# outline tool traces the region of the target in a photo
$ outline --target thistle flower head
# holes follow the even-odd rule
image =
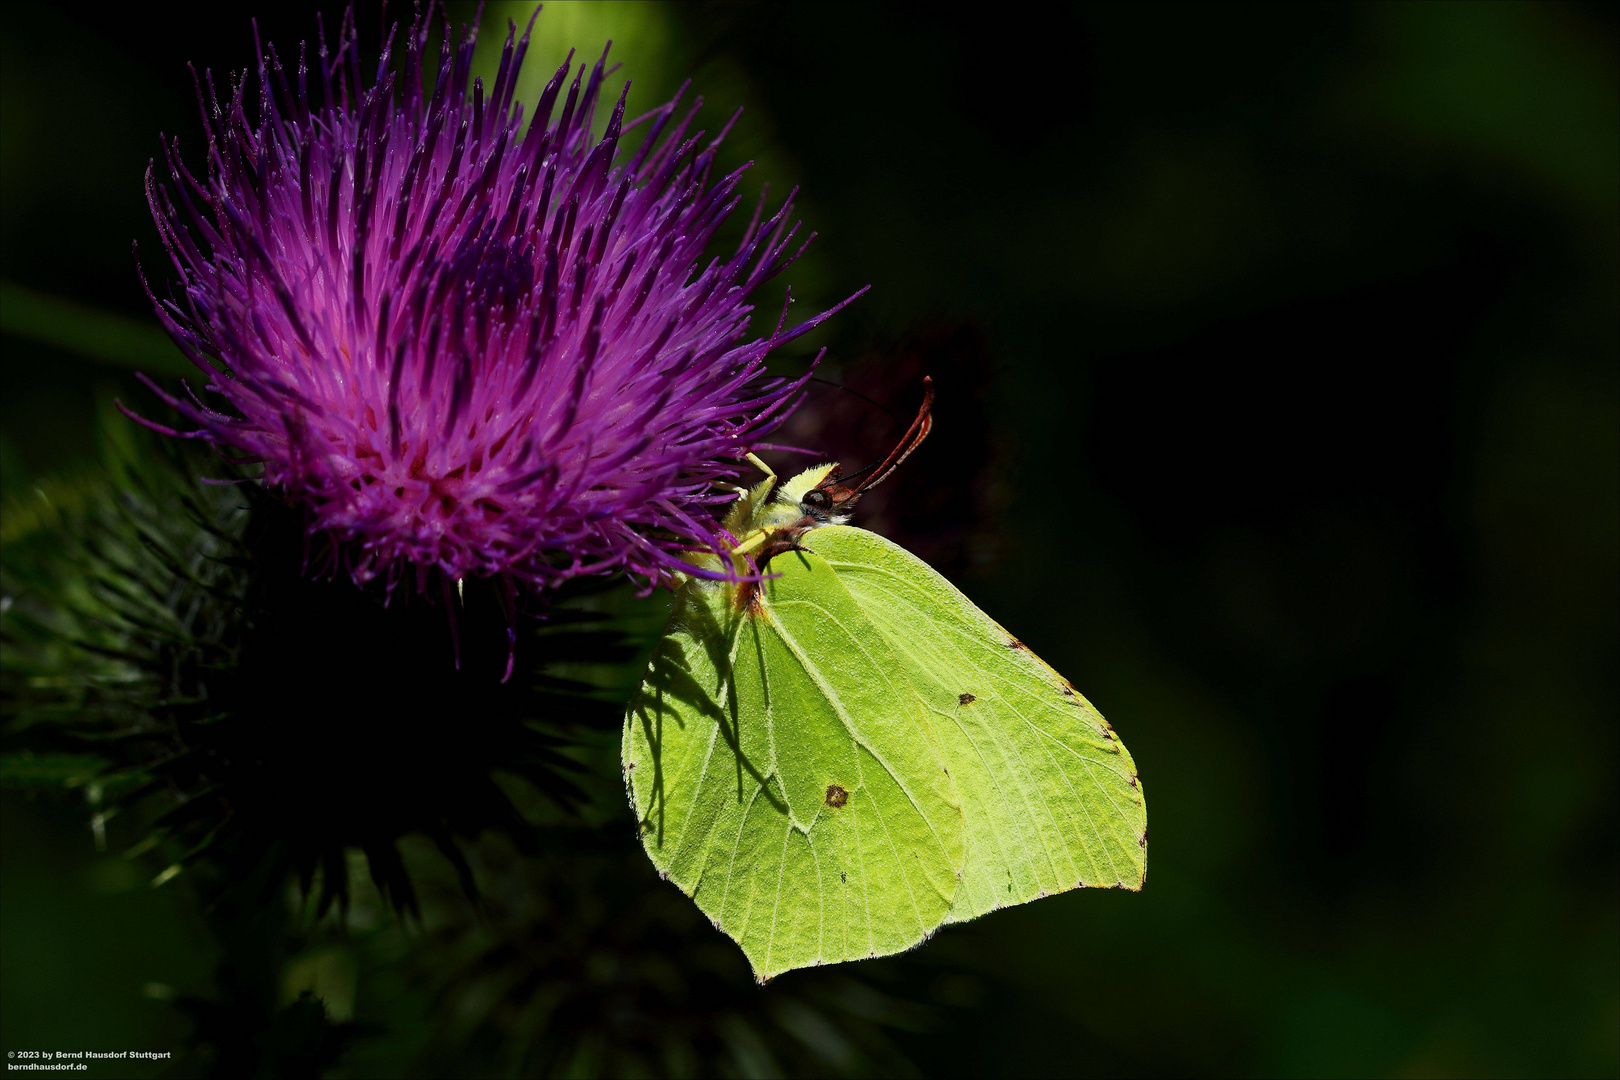
[[[833,313],[749,341],[750,292],[795,259],[789,200],[766,220],[762,200],[734,253],[703,260],[719,224],[737,207],[740,171],[712,179],[718,141],[690,131],[700,100],[682,113],[677,99],[626,125],[627,83],[599,140],[591,138],[607,57],[573,72],[572,53],[548,83],[527,124],[513,93],[530,36],[511,27],[492,87],[470,78],[475,33],[445,34],[434,77],[427,76],[428,20],[419,18],[402,40],[404,61],[394,70],[391,35],[370,85],[363,80],[352,13],[344,19],[336,52],[302,50],[290,75],[273,49],[261,50],[256,81],[243,75],[223,94],[206,78],[207,172],[188,172],[174,143],[164,144],[171,184],[148,177],[148,199],[179,282],[168,300],[154,302],[169,333],[207,377],[203,395],[163,396],[203,438],[234,459],[263,463],[263,482],[308,509],[311,530],[330,533],[356,581],[438,571],[450,578],[500,575],[542,589],[575,575],[627,571],[651,584],[692,568],[678,554],[721,538],[712,507],[733,497],[720,483],[736,476],[748,448],[784,418],[803,382],[765,377],[764,356]],[[627,130],[648,127],[633,151],[620,146]]]

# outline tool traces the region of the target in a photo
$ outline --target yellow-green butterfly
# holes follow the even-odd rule
[[[739,543],[730,552],[693,558],[696,567],[753,579],[727,582],[693,575],[679,588],[674,613],[627,713],[622,750],[626,780],[646,849],[656,866],[742,947],[760,981],[795,968],[891,954],[917,945],[941,926],[1079,886],[1141,888],[1146,858],[1145,802],[1133,760],[1108,723],[1072,686],[926,564],[882,536],[841,524],[861,493],[886,478],[929,432],[932,386],[920,414],[894,453],[861,483],[844,483],[838,465],[819,465],[779,485],[773,474],[738,500],[726,524]]]

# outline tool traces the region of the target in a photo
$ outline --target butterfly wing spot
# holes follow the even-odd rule
[[[849,797],[848,791],[839,785],[834,784],[827,787],[825,798],[826,805],[836,810],[846,805]]]
[[[1138,841],[1139,847],[1145,849],[1147,842],[1147,832],[1144,830]]]
[[[1009,638],[1008,647],[1015,650],[1027,650],[1027,646],[1019,640],[1015,638]]]
[[[1138,778],[1134,773],[1128,777],[1128,783],[1132,788],[1136,788],[1139,786],[1138,782]]]
[[[964,692],[959,695],[959,704],[963,705],[967,705],[976,701],[976,696],[970,693]]]
[[[841,884],[847,884],[847,876],[845,872],[840,872],[840,878]]]

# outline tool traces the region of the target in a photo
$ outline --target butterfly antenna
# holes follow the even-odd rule
[[[832,387],[853,395],[882,411],[898,428],[900,422],[897,416],[886,406],[874,399],[852,388],[830,380],[811,376],[811,381]]]
[[[852,489],[852,494],[864,492],[880,484],[907,459],[928,436],[933,425],[932,406],[934,399],[934,390],[931,377],[924,376],[924,398],[917,415],[903,437],[885,460],[878,465],[872,475]]]

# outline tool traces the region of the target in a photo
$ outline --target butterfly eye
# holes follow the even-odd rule
[[[804,496],[803,502],[812,509],[824,510],[831,508],[832,501],[828,493],[820,489],[813,489]]]

